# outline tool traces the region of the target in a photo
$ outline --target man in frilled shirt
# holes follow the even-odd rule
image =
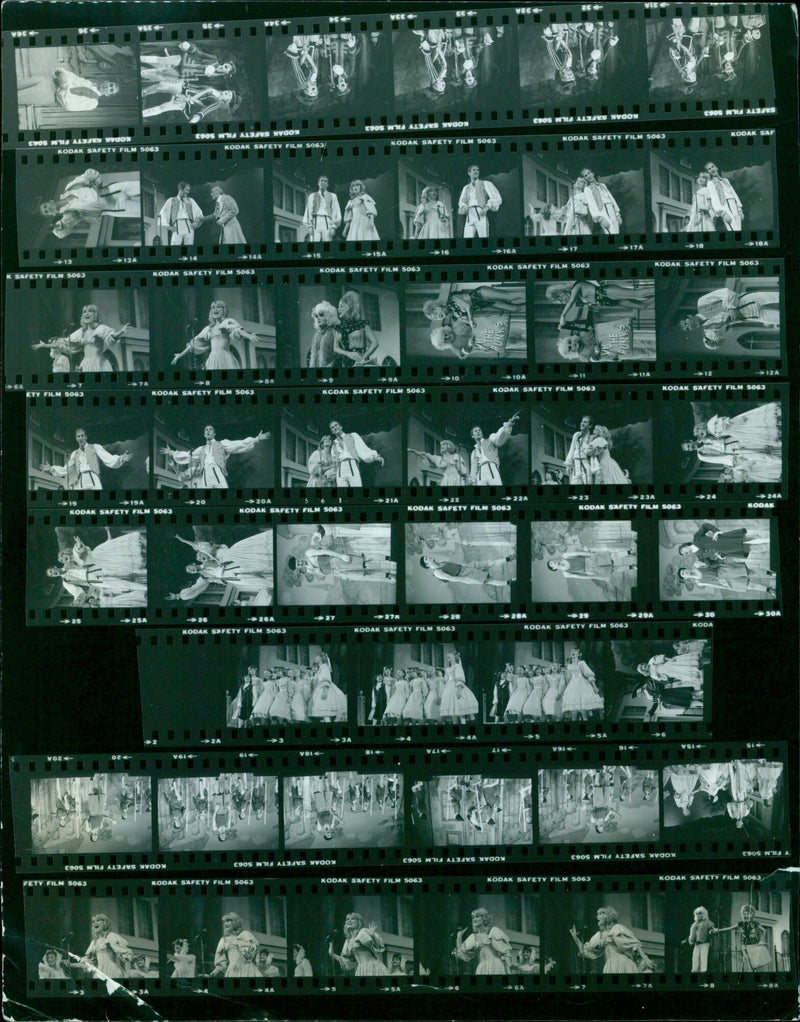
[[[74,435],[78,446],[70,455],[65,466],[58,466],[43,462],[40,469],[58,478],[66,479],[65,489],[69,490],[98,491],[103,489],[100,471],[100,463],[111,469],[117,469],[132,459],[133,455],[127,450],[118,455],[112,455],[100,444],[89,443],[86,431],[79,427]]]
[[[334,233],[343,220],[338,199],[335,193],[328,191],[329,179],[325,176],[321,176],[318,180],[318,190],[308,195],[303,222],[307,230],[307,240],[328,242],[332,240]]]
[[[493,183],[480,179],[480,169],[476,164],[468,167],[469,183],[465,185],[459,197],[458,212],[465,217],[464,238],[489,237],[488,212],[497,212],[502,204],[502,197]]]
[[[262,431],[255,436],[239,440],[217,440],[214,426],[209,425],[204,428],[204,444],[191,451],[176,451],[167,446],[161,449],[162,453],[176,465],[180,467],[188,467],[190,472],[190,486],[195,489],[228,489],[228,456],[248,453],[252,451],[257,443],[270,438],[271,433]]]
[[[514,414],[511,419],[504,423],[501,428],[487,438],[483,434],[481,427],[476,426],[470,431],[475,444],[471,455],[470,472],[470,484],[478,486],[503,486],[502,479],[499,470],[499,448],[507,442],[511,436],[514,425],[518,418],[518,414]]]
[[[359,488],[363,486],[359,466],[360,462],[369,463],[378,462],[383,466],[384,460],[379,453],[368,447],[359,434],[354,432],[346,433],[339,421],[332,421],[329,426],[330,432],[334,438],[330,453],[334,463],[336,474],[336,487]]]

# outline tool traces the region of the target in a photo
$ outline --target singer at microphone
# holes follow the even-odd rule
[[[221,370],[235,370],[240,368],[240,364],[231,352],[231,345],[245,341],[257,344],[258,338],[246,330],[233,318],[229,316],[226,304],[220,300],[216,300],[211,303],[207,326],[189,340],[184,349],[173,356],[170,364],[174,366],[187,355],[191,358],[190,369]]]

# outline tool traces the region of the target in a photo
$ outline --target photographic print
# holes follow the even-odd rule
[[[407,461],[409,486],[447,489],[468,486],[525,486],[528,476],[527,415],[516,410],[514,406],[502,408],[489,405],[443,404],[415,405],[409,416]]]
[[[550,602],[629,602],[634,600],[638,581],[637,535],[629,520],[600,519],[592,521],[552,521],[531,523],[531,548],[532,596],[535,601]]]
[[[515,32],[513,24],[500,24],[501,18],[493,18],[491,25],[478,15],[477,24],[459,28],[409,28],[403,25],[393,33],[393,50],[395,111],[406,119],[420,120],[439,111],[456,111],[516,109],[519,83]]]
[[[23,46],[14,49],[19,131],[69,131],[77,133],[82,129],[137,125],[139,121],[137,50],[135,46],[107,43],[95,45]]]
[[[275,481],[275,440],[269,426],[272,420],[271,409],[263,401],[259,404],[219,404],[215,407],[183,400],[180,404],[162,404],[154,410],[153,443],[154,486],[159,490],[169,491],[271,489]]]
[[[708,102],[715,101],[723,102],[730,97],[747,96],[757,106],[760,100],[771,104],[774,97],[768,11],[764,9],[758,13],[704,16],[677,16],[645,20],[649,74],[650,97],[668,102],[678,102],[689,97]]]
[[[548,975],[559,967],[557,962],[550,958],[542,941],[543,919],[542,897],[535,894],[508,893],[504,894],[485,893],[448,895],[430,891],[421,902],[421,917],[417,948],[420,976],[430,975],[433,982],[444,976],[507,976]]]
[[[482,775],[451,775],[412,780],[411,785],[411,808],[412,838],[415,848],[491,846],[527,845],[532,842],[532,820],[533,806],[532,783],[529,778],[488,776]]]
[[[651,722],[708,720],[712,669],[712,644],[710,639],[682,639],[676,640],[616,640],[602,644],[602,657],[597,666],[603,677],[607,720],[620,723],[636,721]]]
[[[145,527],[56,526],[34,525],[28,529],[27,592],[29,610],[39,611],[57,608],[146,608],[148,599],[147,550],[147,536]]]
[[[264,170],[253,161],[240,158],[216,161],[192,160],[149,163],[143,175],[143,224],[145,244],[158,249],[167,246],[259,245],[268,241],[264,195]],[[176,341],[176,353],[183,347],[182,341]],[[214,339],[209,335],[208,346],[214,348]],[[218,348],[222,339],[217,336],[216,343]]]
[[[128,896],[48,897],[40,890],[25,902],[25,928],[29,979],[84,981],[96,979],[105,987],[109,980],[119,984],[159,978],[159,927],[158,900],[154,897]]]
[[[250,120],[264,114],[263,56],[259,40],[245,34],[238,37],[229,32],[224,39],[208,38],[202,33],[188,32],[196,37],[203,34],[199,45],[189,40],[141,43],[139,56],[143,120],[146,125],[193,125],[206,123]]]
[[[215,526],[154,526],[151,535],[154,551],[154,562],[159,564],[159,572],[153,578],[153,601],[160,604],[166,601],[206,607],[239,606],[269,607],[273,604],[274,582],[273,529],[224,524]]]
[[[493,285],[448,282],[437,284],[408,284],[405,289],[406,355],[411,364],[424,365],[428,362],[449,362],[492,360],[524,360],[527,356],[526,288],[524,283],[501,282]]]
[[[645,208],[645,179],[644,160],[641,154],[627,147],[610,150],[596,149],[587,153],[574,147],[542,154],[525,153],[522,160],[524,234],[533,237],[557,236],[561,237],[634,235],[646,231]]]
[[[641,19],[574,21],[565,17],[543,23],[526,22],[518,28],[521,95],[522,106],[563,110],[571,104],[585,104],[584,108],[597,112],[604,106],[616,106],[622,98],[628,103],[640,101],[644,68],[644,42]],[[600,15],[612,12],[599,10]]]
[[[208,891],[206,896],[189,892],[186,897],[166,899],[162,911],[162,932],[165,942],[162,952],[161,978],[190,982],[194,979],[235,980],[269,980],[287,975],[287,935],[285,898],[272,896],[224,894]]]
[[[754,884],[747,890],[724,890],[676,891],[670,898],[666,923],[667,946],[672,949],[674,975],[709,974],[774,973],[791,971],[794,940],[790,895],[787,891]]]
[[[194,852],[212,849],[222,845],[229,850],[266,850],[278,848],[279,826],[277,778],[247,773],[222,773],[216,776],[158,779],[158,817],[159,851],[164,852]]]
[[[783,316],[780,278],[774,275],[713,277],[701,270],[689,275],[657,278],[656,287],[657,329],[660,355],[664,358],[695,358],[708,360],[720,357],[736,359],[753,358],[767,360],[781,358],[786,339],[785,322]]]
[[[284,305],[284,331],[281,341],[280,357],[284,368],[331,370],[343,371],[378,367],[394,368],[401,363],[400,326],[401,317],[398,286],[359,283],[343,285],[326,284],[297,286]]]
[[[658,772],[624,766],[604,767],[592,769],[545,769],[538,772],[538,817],[539,841],[544,844],[560,844],[651,843],[660,840]]]
[[[354,771],[331,771],[320,775],[284,777],[284,846],[287,851],[295,849],[342,848],[399,848],[404,842],[404,821],[403,776],[398,773],[371,774]]]
[[[442,523],[409,524],[405,526],[406,599],[408,603],[441,604],[510,603],[514,597],[517,574],[517,533],[514,524],[496,522]]]
[[[725,233],[777,230],[777,199],[774,183],[774,155],[763,143],[771,141],[762,137],[757,145],[719,145],[711,152],[706,148],[693,152],[691,148],[682,150],[658,149],[650,153],[650,194],[649,231],[657,233]]]
[[[153,305],[153,337],[152,342],[154,367],[163,372],[170,370],[180,372],[258,370],[264,372],[275,369],[277,358],[277,324],[274,290],[268,286],[241,285],[200,289],[186,286],[153,288],[152,299]]]
[[[108,249],[115,255],[130,255],[143,241],[142,216],[142,184],[139,169],[124,159],[103,162],[98,158],[84,157],[82,173],[77,163],[60,162],[29,163],[19,166],[16,183],[18,244],[21,251],[68,249]]]
[[[414,972],[415,911],[413,894],[387,894],[347,895],[334,894],[321,898],[305,895],[297,896],[289,901],[289,923],[296,966],[294,976],[326,978],[351,977],[367,980],[371,977],[412,976]]]
[[[688,520],[663,520],[659,522],[659,551],[660,595],[665,600],[700,601],[731,600],[749,601],[776,599],[778,585],[778,552],[771,542],[770,521],[765,519]]]
[[[276,526],[278,583],[279,602],[281,606],[345,606],[394,605],[396,598],[397,564],[392,555],[391,525],[385,524],[361,524],[347,525],[331,523],[324,525],[280,524]]]
[[[331,117],[351,118],[356,113],[365,119],[391,111],[393,90],[392,85],[390,32],[385,31],[294,34],[289,36],[277,33],[268,37],[266,47],[266,64],[268,72],[269,115],[272,120],[300,123],[304,119]]]
[[[662,479],[683,483],[780,483],[784,476],[782,408],[781,401],[708,398],[708,400],[685,402],[672,401],[663,405],[662,413],[664,426],[661,433],[670,442],[661,444],[658,462]]]
[[[148,491],[150,484],[150,440],[152,428],[152,412],[146,408],[129,405],[61,405],[37,401],[36,406],[29,409],[27,423],[27,491],[61,491],[65,494],[122,494],[127,491]]]
[[[96,773],[90,776],[73,777],[65,776],[30,780],[30,815],[28,821],[20,820],[16,831],[18,846],[36,855],[84,855],[106,853],[150,852],[153,848],[151,780],[149,776],[121,774]]]
[[[544,402],[534,405],[531,414],[531,483],[536,486],[563,485],[582,487],[613,485],[619,486],[638,485],[646,486],[653,483],[653,455],[654,433],[652,410],[634,399],[638,396],[632,392],[618,392],[616,402]]]
[[[651,361],[656,359],[655,283],[651,280],[628,277],[623,276],[610,280],[586,280],[546,283],[538,281],[533,283],[533,312],[536,360],[541,363]]]
[[[662,775],[662,797],[664,808],[665,839],[670,841],[710,843],[735,840],[771,842],[782,837],[786,826],[786,816],[784,768],[782,762],[759,760],[732,760],[724,762],[691,763],[664,767]]]
[[[276,161],[272,170],[274,240],[276,244],[344,242],[378,242],[398,237],[395,161],[390,156],[362,156],[330,158],[324,157]]]
[[[379,404],[324,402],[320,404],[303,403],[293,407],[284,406],[281,422],[281,486],[289,490],[308,490],[338,488],[349,489],[402,487],[403,440],[402,415],[399,408],[390,409]]]
[[[590,975],[658,974],[666,971],[664,924],[666,901],[663,893],[617,891],[613,892],[562,892],[545,895],[544,912],[544,940],[547,951],[558,963],[559,970],[571,976]]]

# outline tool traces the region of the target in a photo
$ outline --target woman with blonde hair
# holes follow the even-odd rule
[[[344,211],[343,220],[343,229],[346,241],[355,241],[360,242],[381,240],[374,222],[377,215],[377,209],[374,199],[368,195],[363,181],[357,179],[350,183],[349,198]]]
[[[452,218],[445,205],[441,200],[439,194],[439,189],[434,186],[427,186],[421,191],[420,202],[413,217],[414,238],[419,240],[440,239],[450,239],[452,235]]]

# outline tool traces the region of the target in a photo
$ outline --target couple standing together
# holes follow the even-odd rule
[[[180,181],[177,188],[177,195],[167,200],[159,212],[158,222],[160,229],[166,233],[170,245],[193,245],[195,241],[195,230],[208,220],[215,220],[220,229],[218,244],[246,244],[247,240],[238,219],[239,208],[232,196],[226,194],[219,185],[212,186],[210,194],[215,204],[212,214],[204,215],[200,207],[190,196],[191,186],[186,181]]]
[[[611,455],[612,443],[609,430],[600,424],[594,425],[590,416],[584,416],[581,420],[579,430],[574,433],[565,463],[570,485],[630,484],[631,480],[627,471],[622,469]]]

